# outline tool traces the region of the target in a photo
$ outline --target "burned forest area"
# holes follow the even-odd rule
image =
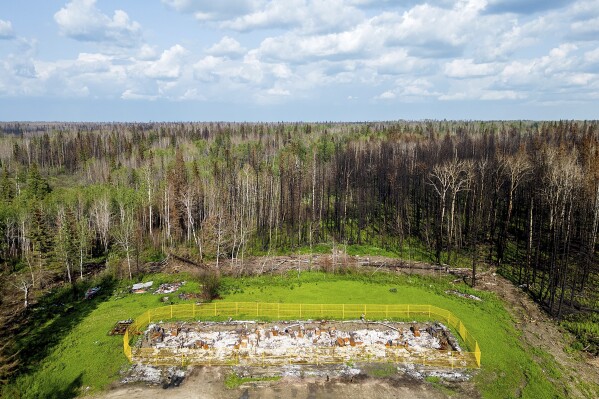
[[[229,294],[249,296],[250,289],[235,285],[247,278],[299,278],[301,265],[306,271],[368,279],[384,274],[412,272],[433,282],[437,272],[456,284],[452,301],[473,301],[492,283],[493,276],[509,281],[509,286],[541,309],[540,314],[572,339],[567,349],[582,358],[596,359],[599,352],[599,121],[399,121],[356,123],[0,123],[0,380],[5,392],[21,392],[14,381],[24,381],[49,354],[52,347],[98,306],[132,285],[153,279],[167,282],[188,280],[181,300],[204,302],[221,299]],[[55,397],[74,397],[83,391],[64,386]],[[436,379],[427,377],[430,384],[439,385]]]

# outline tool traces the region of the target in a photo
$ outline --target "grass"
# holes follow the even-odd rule
[[[251,377],[241,377],[234,373],[229,373],[225,378],[224,384],[227,389],[235,389],[246,383],[254,382],[267,381],[277,381],[281,379],[281,376],[273,376]]]
[[[122,336],[112,336],[106,335],[118,320],[133,318],[149,309],[165,305],[161,301],[162,295],[144,294],[127,294],[129,283],[125,281],[121,285],[109,279],[94,282],[102,286],[101,295],[91,300],[82,300],[85,286],[79,287],[75,300],[70,290],[64,290],[51,294],[33,310],[32,321],[25,326],[17,338],[21,351],[23,374],[10,384],[0,390],[0,397],[13,398],[64,398],[75,397],[81,389],[90,392],[102,390],[119,377],[119,371],[128,364],[122,350]],[[159,283],[170,281],[181,281],[190,277],[185,275],[153,275],[145,279],[154,281],[153,288],[157,288]],[[190,281],[180,290],[188,292],[198,287],[197,283]],[[168,297],[175,303],[183,302],[171,293]]]
[[[373,377],[380,378],[384,378],[389,377],[397,373],[397,366],[390,364],[373,364],[365,370],[368,375]]]
[[[371,276],[359,275],[334,275],[319,273],[303,273],[300,278],[288,276],[262,276],[253,278],[225,279],[225,286],[230,292],[224,298],[229,301],[259,301],[267,298],[271,302],[310,303],[376,303],[385,304],[398,303],[429,304],[450,310],[463,321],[468,329],[478,341],[482,352],[482,368],[474,380],[485,398],[521,397],[526,398],[546,398],[559,397],[560,394],[553,385],[546,380],[543,368],[532,360],[533,354],[523,348],[512,320],[501,302],[491,293],[474,291],[466,287],[460,287],[461,291],[475,294],[484,300],[479,302],[445,294],[446,290],[455,288],[448,278],[433,278],[418,276],[397,276],[382,274]],[[397,292],[392,292],[389,288],[397,288]]]
[[[455,289],[449,278],[434,278],[418,276],[397,276],[379,273],[373,275],[353,274],[328,274],[317,272],[283,275],[235,278],[223,277],[221,294],[224,301],[249,301],[303,303],[391,303],[429,304],[450,310],[463,321],[468,329],[479,342],[482,352],[482,367],[474,380],[484,398],[550,398],[564,396],[546,377],[548,373],[557,380],[561,377],[553,373],[553,360],[549,358],[540,363],[532,361],[540,355],[522,347],[513,323],[503,305],[492,293],[475,291],[461,285],[459,290],[480,296],[484,301],[473,301],[444,293],[449,289]],[[47,320],[31,327],[32,338],[20,337],[20,345],[42,347],[49,336],[53,338],[52,346],[31,361],[24,373],[3,390],[4,396],[14,398],[57,397],[64,398],[73,397],[81,391],[96,392],[106,388],[111,382],[119,378],[119,371],[128,366],[122,351],[122,336],[113,337],[106,335],[116,321],[137,316],[150,308],[161,306],[160,296],[150,294],[127,295],[125,285],[106,286],[103,296],[90,301],[76,300],[70,301],[71,311],[49,316]],[[186,279],[186,276],[152,275],[144,280],[154,280],[154,288],[161,281]],[[64,320],[71,320],[61,329],[55,328]],[[185,290],[194,290],[193,283],[187,283]],[[175,295],[171,294],[173,303],[181,302]]]
[[[562,326],[576,336],[577,340],[572,345],[572,349],[577,350],[585,350],[596,355],[599,355],[599,314],[595,313],[584,314],[584,312],[567,316],[561,323]]]

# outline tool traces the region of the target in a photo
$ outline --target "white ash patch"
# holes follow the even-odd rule
[[[151,385],[163,385],[168,384],[174,381],[178,381],[180,383],[186,377],[186,371],[177,367],[161,367],[139,364],[133,364],[129,369],[125,371],[125,377],[120,381],[125,384],[142,382]]]
[[[127,373],[126,377],[122,381],[123,383],[142,382],[153,384],[160,384],[162,377],[162,369],[160,368],[139,364],[134,364],[131,368]]]

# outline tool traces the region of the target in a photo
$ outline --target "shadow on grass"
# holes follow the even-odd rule
[[[46,398],[51,399],[65,399],[74,398],[78,396],[80,392],[80,388],[82,384],[82,374],[79,374],[71,383],[66,386],[54,386],[52,390],[46,392]]]
[[[85,292],[93,283],[85,282],[62,288],[45,296],[25,315],[20,328],[16,332],[15,339],[18,352],[19,362],[17,374],[27,374],[35,370],[39,363],[51,353],[56,345],[75,327],[96,308],[111,295],[116,285],[116,281],[108,277],[94,283],[102,288],[93,299],[84,299]]]

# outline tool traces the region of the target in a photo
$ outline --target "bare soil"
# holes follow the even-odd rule
[[[181,386],[169,389],[140,385],[127,386],[121,387],[94,398],[97,399],[156,399],[161,398],[184,399],[227,399],[231,398],[250,399],[274,399],[283,398],[314,399],[319,398],[342,399],[386,398],[443,399],[450,393],[452,398],[479,398],[470,382],[448,383],[441,386],[432,384],[404,374],[399,374],[385,378],[372,378],[362,375],[351,378],[339,378],[313,377],[304,378],[288,377],[272,382],[255,382],[247,383],[235,389],[225,389],[224,380],[227,373],[231,372],[230,368],[202,367],[194,369]]]

